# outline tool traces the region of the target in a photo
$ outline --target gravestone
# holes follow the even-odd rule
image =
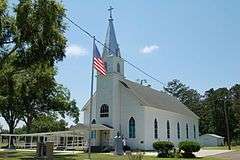
[[[37,145],[37,152],[36,150],[37,154],[36,157],[37,159],[52,160],[53,158],[53,152],[54,142],[39,142]]]

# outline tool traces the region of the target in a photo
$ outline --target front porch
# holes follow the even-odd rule
[[[91,127],[90,137],[91,139],[91,145],[92,147],[96,147],[105,148],[105,147],[110,148],[108,147],[113,147],[113,136],[112,138],[113,133],[112,133],[114,129],[112,127],[102,124],[92,124]],[[71,129],[76,130],[78,130],[84,127],[86,127],[86,125],[85,125],[80,124]],[[86,138],[90,136],[85,136]],[[89,128],[86,129],[89,131]]]

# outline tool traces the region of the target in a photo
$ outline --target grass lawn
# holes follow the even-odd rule
[[[10,151],[0,151],[0,160],[6,160],[4,159],[11,160],[33,160],[35,155],[35,152],[28,152]],[[127,160],[129,159],[125,156],[116,156],[105,154],[92,154],[92,159],[95,160]],[[54,159],[57,160],[83,160],[88,158],[87,154],[81,153],[80,154],[72,155],[64,155],[54,156]],[[145,155],[144,160],[179,160],[176,158],[159,158],[147,156],[146,157]],[[223,159],[215,158],[211,158],[205,157],[207,158],[196,158],[199,160],[221,160]],[[181,158],[181,160],[185,160],[183,159]],[[187,159],[190,160],[192,159]]]

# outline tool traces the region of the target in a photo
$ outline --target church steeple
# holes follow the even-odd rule
[[[115,31],[113,23],[112,12],[113,8],[110,6],[111,7],[107,10],[110,12],[110,18],[108,19],[109,23],[108,27],[105,41],[105,46],[107,47],[104,47],[103,52],[103,57],[113,56],[117,57],[121,57],[120,52],[120,51],[117,41],[115,33]]]

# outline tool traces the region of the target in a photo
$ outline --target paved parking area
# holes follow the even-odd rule
[[[196,157],[203,157],[215,155],[220,154],[231,152],[232,151],[226,150],[205,150],[201,149],[200,151],[195,153]]]
[[[202,150],[202,149],[198,152],[193,154],[197,155],[195,156],[198,157],[204,157],[216,155],[225,153],[232,152],[228,150]],[[145,155],[153,156],[157,156],[157,152],[145,152]],[[236,160],[240,160],[240,158],[238,159]]]
[[[231,152],[223,153],[211,156],[212,157],[221,158],[225,158],[231,160],[240,160],[240,152],[233,151]]]

